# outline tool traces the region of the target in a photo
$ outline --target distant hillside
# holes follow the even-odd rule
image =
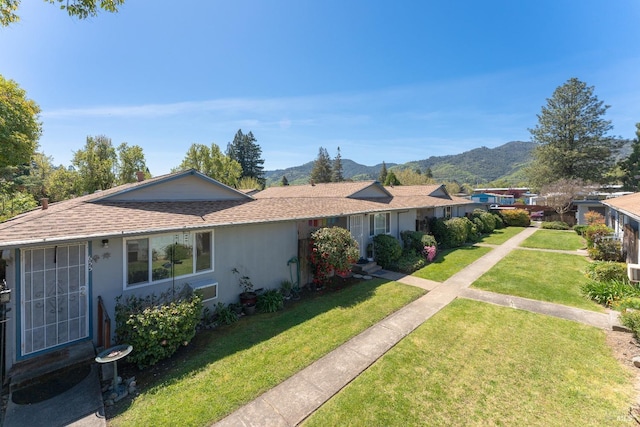
[[[435,179],[440,182],[454,181],[473,184],[486,183],[499,180],[511,185],[516,185],[523,180],[522,169],[531,159],[531,152],[534,146],[532,142],[513,141],[492,149],[485,147],[474,149],[457,155],[433,156],[423,160],[411,161],[401,165],[390,163],[386,163],[387,169],[418,169],[423,172],[430,168]],[[279,185],[284,175],[288,181],[291,185],[307,183],[313,166],[313,161],[300,166],[271,171],[264,171],[268,186]],[[347,159],[342,159],[344,179],[361,180],[370,180],[377,179],[382,165],[368,166],[362,165]]]
[[[314,162],[312,161],[299,166],[271,171],[265,171],[265,176],[267,180],[267,186],[280,185],[283,176],[286,176],[290,185],[296,185],[308,183]],[[356,181],[374,180],[378,178],[382,165],[368,166],[362,165],[348,159],[342,159],[343,175],[346,179],[350,179]],[[395,163],[386,163],[388,169],[396,164]]]

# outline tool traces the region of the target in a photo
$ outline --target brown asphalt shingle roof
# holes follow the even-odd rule
[[[110,201],[106,196],[151,183],[162,185],[161,181],[172,174],[139,183],[128,184],[101,192],[49,205],[47,210],[40,209],[20,215],[0,224],[0,247],[16,246],[33,243],[127,235],[236,224],[245,224],[332,217],[371,212],[467,204],[472,202],[459,198],[443,198],[424,195],[429,186],[422,189],[406,187],[389,190],[395,196],[370,199],[357,199],[348,197],[374,183],[363,182],[318,185],[311,187],[320,191],[305,192],[310,186],[272,187],[254,195],[255,199],[241,196],[238,200],[210,201],[142,202],[129,201],[125,202]]]
[[[604,204],[614,208],[627,214],[635,217],[640,218],[640,193],[634,193],[626,195],[604,200],[601,202]]]

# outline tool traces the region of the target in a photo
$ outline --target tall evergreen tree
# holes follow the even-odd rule
[[[288,180],[285,175],[283,175],[281,181],[281,186],[288,186],[289,184]]]
[[[236,134],[233,141],[228,144],[226,154],[232,159],[238,162],[242,168],[242,178],[247,177],[254,178],[264,187],[266,180],[264,176],[264,159],[261,159],[261,148],[257,143],[257,141],[251,131],[245,135],[240,128]]]
[[[319,150],[318,155],[315,161],[312,169],[310,179],[315,183],[327,183],[331,182],[332,174],[331,159],[326,149],[320,146]]]
[[[341,157],[340,147],[338,147],[336,156],[334,159],[333,164],[331,181],[334,182],[340,182],[344,181],[342,164]]]
[[[528,170],[528,174],[534,187],[539,187],[563,178],[570,179],[580,179],[590,182],[603,183],[615,163],[615,157],[622,144],[621,139],[606,135],[612,128],[611,121],[603,119],[608,107],[593,94],[594,86],[590,87],[576,78],[572,78],[556,89],[538,116],[538,124],[530,132],[533,140],[537,145],[533,152],[534,158],[532,165]]]
[[[388,173],[386,165],[386,164],[383,160],[382,165],[378,178],[378,181],[383,184],[386,182],[387,175]]]
[[[632,151],[628,158],[625,159],[618,164],[623,174],[622,179],[623,189],[627,191],[640,191],[640,123],[636,123],[636,137],[631,144]]]

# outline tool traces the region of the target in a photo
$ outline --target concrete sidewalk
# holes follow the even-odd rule
[[[399,310],[301,371],[217,423],[216,426],[294,426],[300,423],[407,335],[459,296],[532,311],[581,322],[606,329],[611,327],[609,315],[547,303],[467,289],[470,285],[528,237],[537,230],[530,226],[503,244],[499,246],[442,283],[425,280],[392,272],[382,272],[381,277],[426,289],[429,293]]]

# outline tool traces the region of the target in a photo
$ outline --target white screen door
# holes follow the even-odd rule
[[[351,215],[349,223],[350,232],[352,236],[357,242],[359,246],[360,253],[360,257],[366,257],[366,249],[364,227],[364,215]]]
[[[87,314],[88,300],[87,284],[88,270],[87,262],[88,254],[86,244],[63,245],[23,250],[22,266],[23,270],[21,288],[21,354],[27,355],[88,337],[88,318]]]

